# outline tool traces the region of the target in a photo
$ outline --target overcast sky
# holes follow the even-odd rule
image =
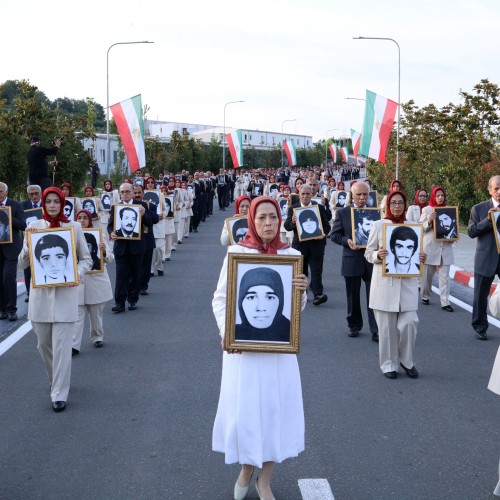
[[[500,84],[500,0],[414,0],[410,2],[387,0],[356,0],[352,2],[333,0],[232,0],[142,0],[110,0],[75,2],[24,0],[2,4],[0,81],[28,79],[52,100],[58,97],[81,99],[91,97],[106,107],[106,55],[108,47],[115,42],[150,40],[155,44],[114,46],[109,53],[110,105],[139,93],[150,108],[148,119],[218,125],[223,125],[225,102],[245,99],[243,104],[233,104],[226,107],[226,123],[228,127],[281,131],[283,120],[298,119],[284,125],[284,132],[312,135],[314,140],[323,139],[328,128],[328,136],[349,134],[350,128],[361,130],[365,103],[344,97],[364,98],[366,89],[398,101],[398,53],[396,44],[389,41],[353,40],[354,36],[390,37],[396,39],[401,49],[401,102],[413,99],[419,107],[432,103],[440,107],[450,102],[458,102],[460,89],[469,90],[484,77]]]

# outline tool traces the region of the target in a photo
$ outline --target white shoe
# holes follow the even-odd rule
[[[255,468],[252,471],[252,475],[251,475],[249,483],[247,486],[243,487],[239,485],[239,476],[238,476],[234,489],[234,500],[244,500],[246,497],[248,493]]]
[[[260,500],[267,500],[262,497],[261,495],[258,486],[258,477],[255,483],[255,487],[258,494]],[[272,500],[276,500],[274,496],[274,494],[271,499]]]

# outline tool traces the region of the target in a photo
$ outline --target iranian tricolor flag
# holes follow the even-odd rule
[[[333,145],[330,145],[328,149],[329,149],[331,154],[332,160],[335,164],[337,161],[337,149],[336,145],[332,144]]]
[[[348,149],[347,147],[343,147],[339,149],[341,150],[340,151],[342,159],[343,162],[346,163],[348,162]]]
[[[146,165],[145,157],[144,134],[144,126],[142,112],[142,104],[141,95],[136,96],[121,102],[110,107],[129,163],[131,172],[138,170]]]
[[[353,150],[353,155],[356,160],[357,158],[361,140],[361,133],[358,132],[352,129],[350,129],[351,133],[351,137]]]
[[[359,151],[360,155],[366,156],[385,164],[386,158],[386,154],[398,104],[393,101],[367,90],[366,93],[366,101],[364,123]]]
[[[288,166],[291,167],[297,165],[296,147],[293,139],[289,139],[291,140],[285,140],[284,144],[284,148],[287,156],[288,162]]]
[[[240,129],[231,133],[226,134],[226,138],[230,152],[234,168],[240,168],[243,164],[243,156],[242,133]]]

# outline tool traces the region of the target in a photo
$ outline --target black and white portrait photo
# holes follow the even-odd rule
[[[173,218],[174,216],[174,195],[168,195],[164,198],[168,213],[167,218]]]
[[[269,196],[274,197],[279,193],[279,185],[275,183],[271,183],[269,186]]]
[[[336,202],[335,207],[338,208],[343,208],[346,204],[347,192],[345,191],[338,191],[337,194],[336,198]]]
[[[294,210],[297,220],[297,224],[296,224],[299,241],[303,241],[320,237],[324,235],[323,228],[322,229],[321,219],[317,205],[313,205],[308,207],[295,208]]]
[[[8,206],[2,206],[0,209],[0,244],[12,243],[12,223],[11,208]]]
[[[94,220],[98,219],[97,201],[97,197],[86,197],[88,198],[83,198],[81,201],[82,209],[86,210],[90,212],[92,216],[93,221]]]
[[[373,223],[376,221],[381,219],[381,213],[379,209],[373,208],[370,209],[366,208],[361,208],[351,207],[352,237],[353,242],[359,247],[367,247],[368,239]]]
[[[160,190],[147,190],[144,192],[144,196],[143,200],[150,203],[150,209],[158,214],[161,214],[161,208],[160,201],[161,197],[160,194]]]
[[[420,255],[423,230],[421,224],[384,224],[383,244],[390,254],[384,260],[382,271],[384,276],[407,277],[417,277],[421,276],[422,266],[420,262]]]
[[[87,244],[88,249],[92,259],[92,268],[89,272],[95,272],[93,273],[103,272],[103,256],[100,247],[101,242],[102,244],[102,228],[90,228],[86,229],[83,229],[84,236]]]
[[[373,191],[369,191],[369,194],[366,206],[370,208],[374,208],[378,207],[378,194],[376,190],[371,190]]]
[[[239,216],[226,219],[227,228],[230,238],[230,243],[231,245],[240,243],[239,241],[243,240],[248,230],[248,220],[246,216]]]
[[[32,222],[36,221],[37,220],[41,220],[43,217],[43,208],[41,207],[37,207],[39,208],[25,209],[24,211],[26,218],[26,222],[27,226]]]
[[[66,197],[65,200],[64,215],[70,220],[74,220],[75,218],[75,214],[76,198],[74,197]]]
[[[117,204],[113,206],[115,210],[114,217],[114,232],[116,233],[117,239],[140,239],[141,229],[140,205],[134,204]]]
[[[73,284],[77,282],[77,264],[73,228],[66,228],[50,229],[32,232],[28,233],[29,241],[31,270],[32,274],[32,285],[36,287],[55,286],[60,285]]]
[[[435,231],[434,235],[436,240],[455,240],[459,239],[458,212],[458,207],[446,206],[448,207],[433,207],[436,213],[436,217],[434,223],[434,227]]]
[[[111,194],[105,191],[101,193],[101,203],[103,210],[110,211],[111,209],[112,201]]]
[[[283,220],[286,220],[288,209],[288,198],[281,198],[277,200],[280,208],[281,215]]]

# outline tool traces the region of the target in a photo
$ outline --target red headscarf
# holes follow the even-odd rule
[[[433,207],[438,206],[446,206],[446,194],[444,188],[440,186],[435,186],[432,190],[429,202],[429,206]],[[436,195],[439,190],[443,192],[444,196],[444,200],[442,204],[438,204],[436,199]]]
[[[175,188],[175,184],[176,178],[174,176],[170,176],[168,179],[168,183],[167,188],[169,192],[170,193],[174,193]],[[172,181],[174,185],[172,189],[171,190],[170,186],[169,186]]]
[[[62,192],[63,187],[67,187],[69,190],[69,196],[71,197],[73,196],[72,191],[72,187],[71,183],[67,182],[63,182],[65,183],[62,183],[60,188]]]
[[[427,192],[425,189],[418,189],[415,194],[414,201],[414,205],[417,205],[419,208],[420,214],[422,211],[422,209],[428,205],[428,204],[427,200],[425,203],[420,203],[419,198],[419,194],[422,192],[428,193]]]
[[[344,190],[345,190],[345,185],[343,181],[339,181],[337,185],[337,191]]]
[[[89,189],[90,189],[92,193],[91,196],[95,196],[94,188],[91,186],[85,186],[84,189],[84,194],[86,190]]]
[[[43,219],[50,223],[50,228],[56,228],[61,227],[61,222],[70,222],[68,218],[64,215],[65,199],[64,193],[60,189],[56,187],[49,187],[43,191],[42,197]],[[52,218],[48,213],[45,205],[46,201],[46,198],[49,193],[55,193],[60,199],[60,209],[59,214]]]
[[[336,183],[335,178],[331,177],[328,180],[328,185],[331,187],[335,187],[336,185]]]
[[[402,191],[392,191],[387,195],[386,209],[386,213],[385,218],[390,220],[396,224],[401,224],[405,222],[406,213],[407,205],[407,199],[405,195]],[[392,213],[390,207],[390,203],[393,196],[399,195],[403,198],[404,204],[404,209],[400,217],[395,217]]]
[[[112,192],[113,190],[113,185],[111,180],[109,179],[105,179],[104,184],[104,191],[108,192]],[[106,183],[108,183],[109,181],[110,187],[108,190],[106,187]]]
[[[393,191],[393,187],[394,183],[398,183],[399,184],[399,188],[400,192],[402,189],[402,185],[400,180],[394,179],[393,181],[392,179],[390,186],[390,190],[388,191],[392,192]]]
[[[144,189],[148,189],[146,187],[149,180],[152,179],[155,186],[156,188],[156,181],[153,176],[148,176],[144,181]]]
[[[257,249],[259,253],[268,254],[277,254],[277,250],[289,248],[289,244],[281,242],[280,237],[281,215],[278,203],[273,198],[261,196],[254,199],[251,203],[248,218],[248,231],[245,236],[245,239],[239,241],[238,245],[253,249]],[[268,243],[263,243],[261,239],[257,233],[254,221],[257,207],[262,203],[270,203],[274,205],[278,219],[278,227],[277,232],[273,240]]]
[[[248,200],[251,204],[251,198],[247,196],[243,195],[242,195],[235,200],[235,214],[238,215],[240,214],[239,210],[240,204],[243,200]]]
[[[84,209],[81,209],[76,212],[76,216],[75,219],[78,219],[78,215],[81,213],[82,213],[86,214],[89,220],[89,223],[88,228],[93,228],[92,215],[88,210]]]
[[[297,183],[299,180],[303,182],[302,183],[303,185],[304,181],[301,177],[298,177],[295,181],[294,186],[296,194],[297,193],[299,193],[297,185]]]

